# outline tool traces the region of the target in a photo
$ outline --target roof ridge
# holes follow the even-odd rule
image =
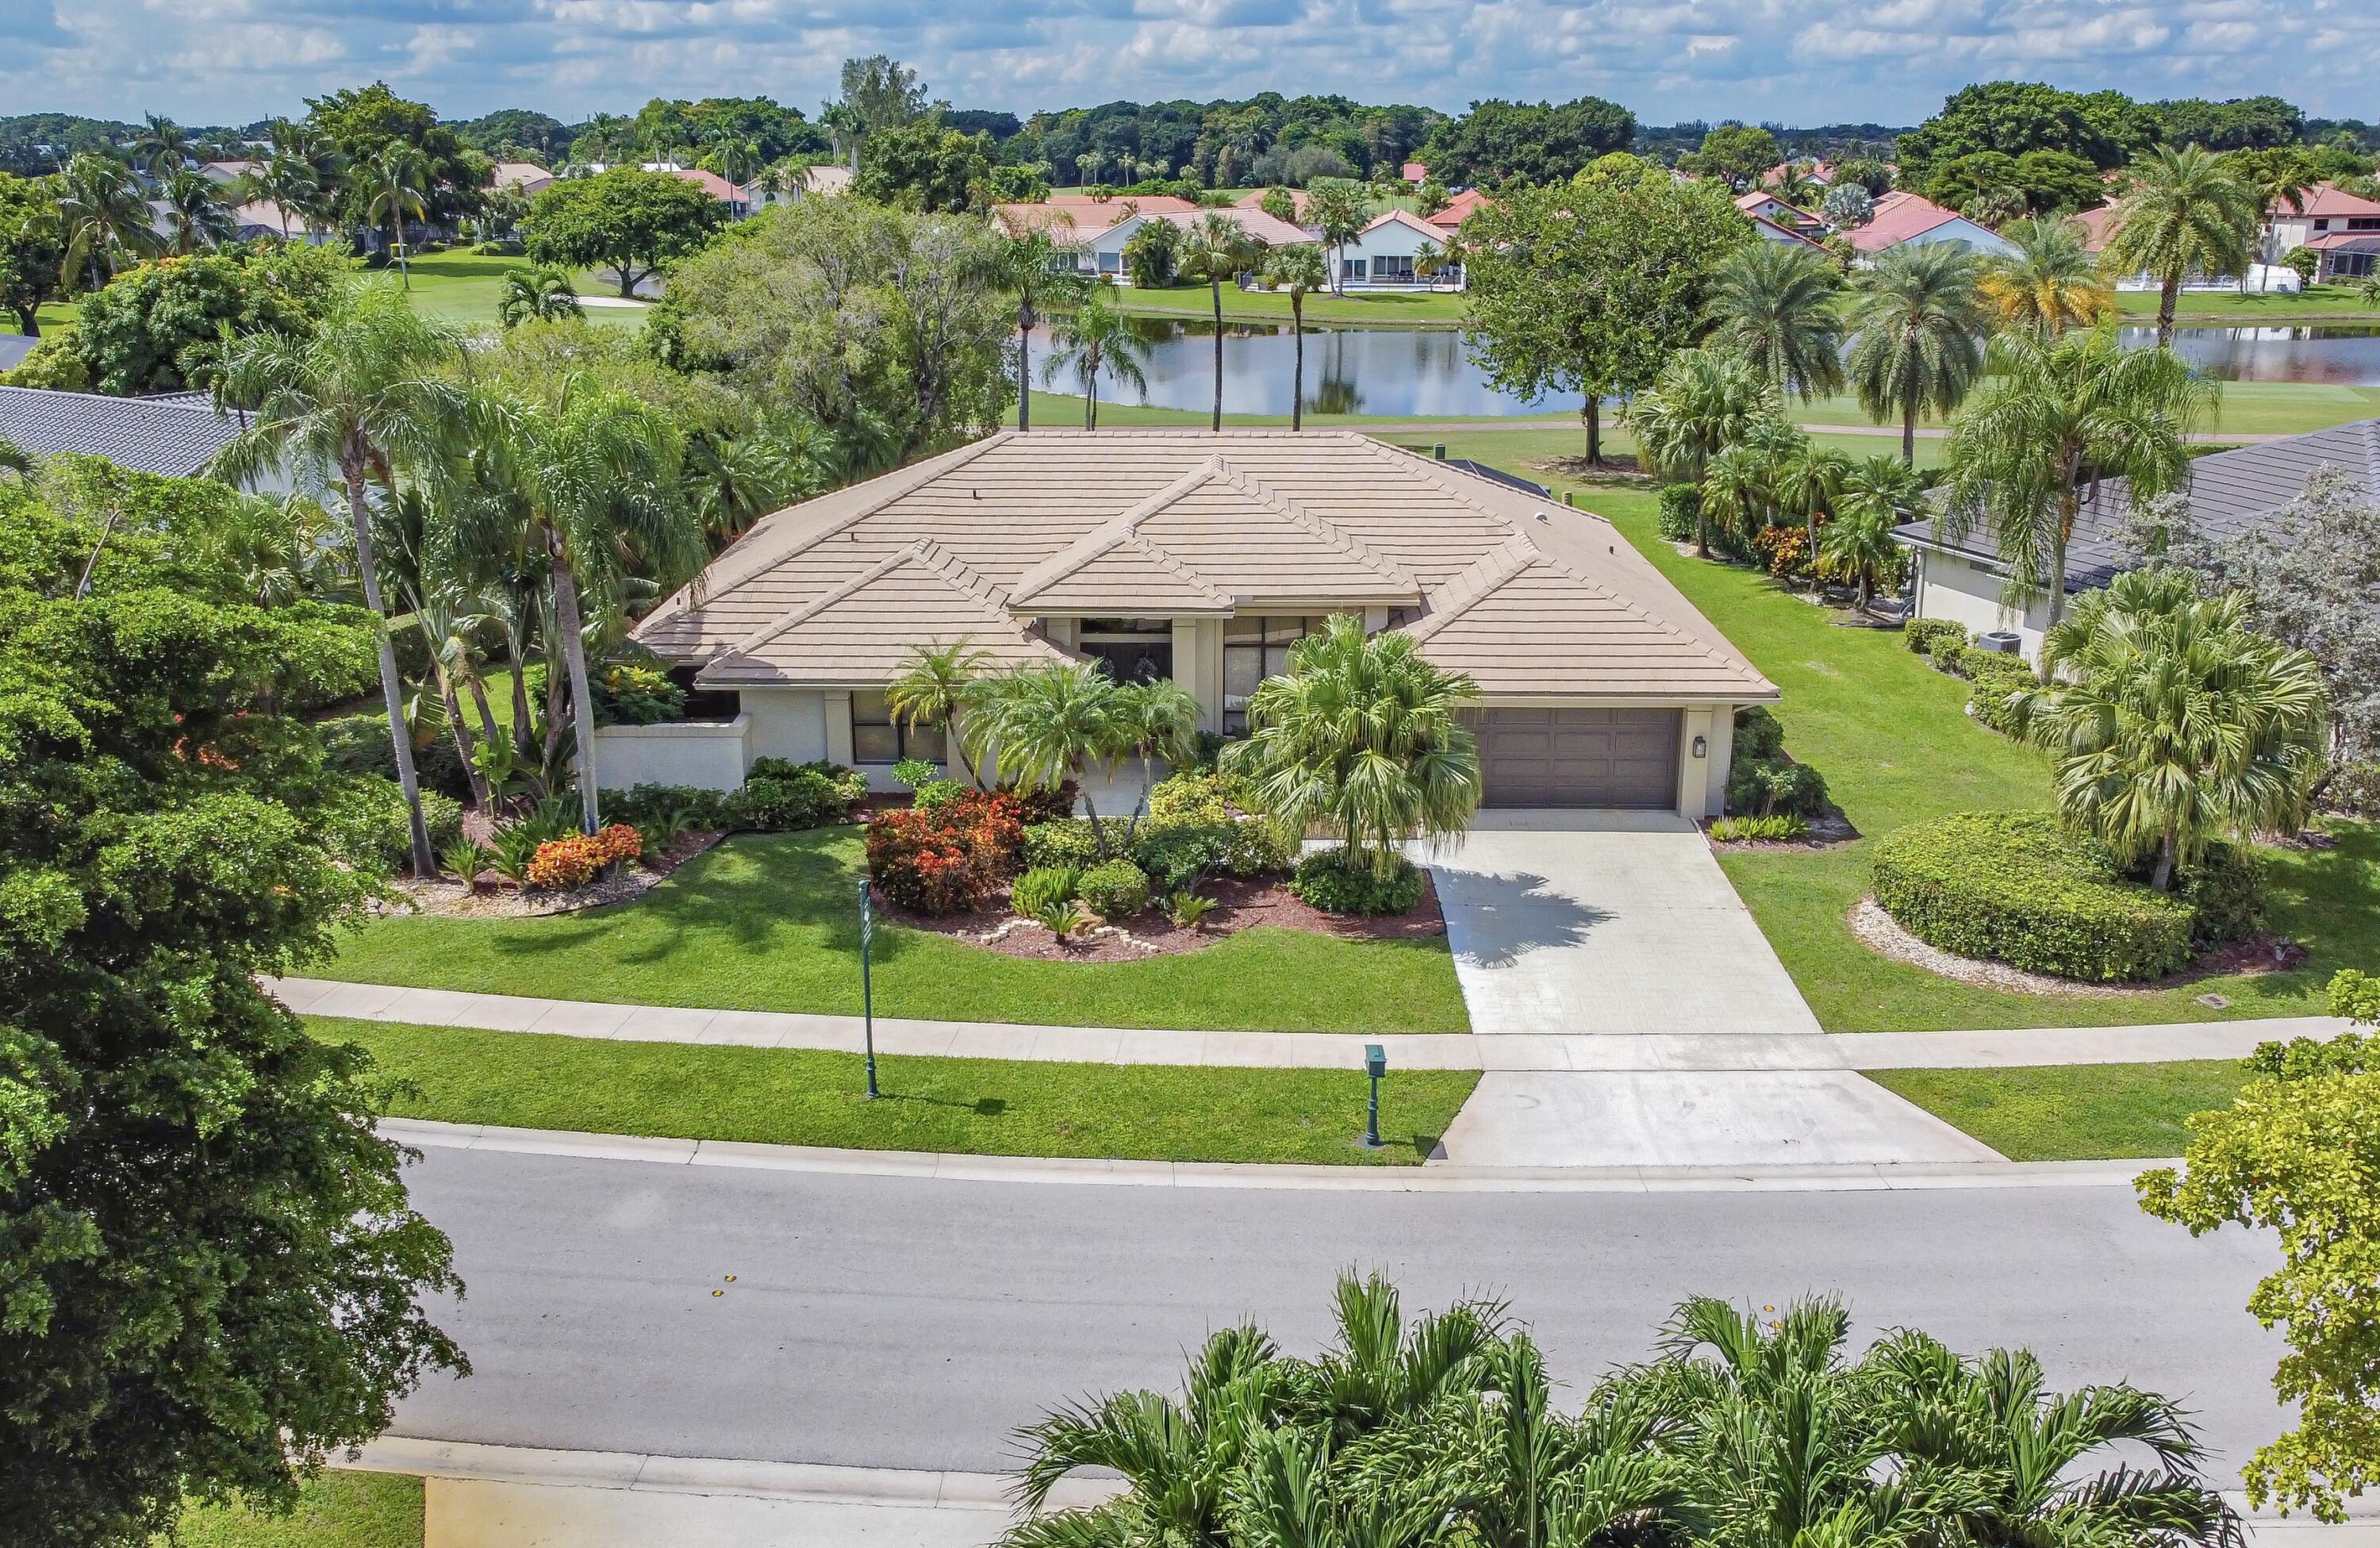
[[[1112,545],[1101,554],[1112,552],[1114,547],[1129,547],[1144,555],[1193,589],[1220,604],[1229,605],[1232,599],[1184,562],[1160,544],[1134,530],[1128,535],[1123,543]]]
[[[1475,497],[1472,491],[1446,475],[1443,465],[1413,450],[1394,445],[1370,436],[1358,436],[1377,455],[1392,463],[1409,463],[1417,467],[1422,476],[1463,504],[1486,516],[1517,534],[1524,530],[1516,520]],[[1476,476],[1465,474],[1466,479]]]
[[[1418,579],[1400,564],[1373,551],[1363,540],[1318,513],[1288,491],[1276,486],[1254,471],[1232,463],[1219,452],[1213,460],[1229,473],[1229,481],[1257,496],[1263,503],[1284,515],[1314,537],[1337,546],[1390,581],[1420,591]]]
[[[920,537],[888,553],[853,577],[802,603],[773,623],[767,625],[737,644],[725,654],[747,654],[859,591],[913,559],[923,558],[933,545],[931,540]]]
[[[1087,531],[1075,541],[1025,572],[1010,593],[1011,602],[1024,601],[1059,582],[1125,541],[1136,537],[1138,524],[1218,475],[1224,466],[1220,452],[1210,453],[1197,466]]]
[[[1428,598],[1430,612],[1408,629],[1417,641],[1427,640],[1524,570],[1549,557],[1518,531],[1450,579],[1439,594]]]

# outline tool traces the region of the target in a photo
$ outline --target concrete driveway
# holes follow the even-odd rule
[[[1442,1141],[1448,1159],[1472,1164],[1730,1166],[1955,1162],[1993,1157],[1988,1148],[1856,1073],[1828,1068],[1821,1028],[1694,825],[1669,813],[1486,811],[1460,841],[1415,855],[1432,867],[1474,1031],[1502,1048]],[[1742,1068],[1592,1068],[1577,1040],[1600,1035],[1657,1047],[1666,1038],[1694,1037],[1705,1050],[1741,1040]],[[1809,1055],[1791,1056],[1803,1037]]]

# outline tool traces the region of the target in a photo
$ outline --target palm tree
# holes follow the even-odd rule
[[[995,287],[1014,293],[1016,299],[1018,350],[1017,425],[1022,432],[1030,429],[1030,335],[1045,309],[1082,302],[1088,295],[1093,282],[1076,268],[1081,244],[1059,238],[1042,226],[1032,226],[1008,236],[997,250],[988,279]]]
[[[1343,263],[1341,260],[1343,245],[1360,234],[1366,223],[1367,207],[1361,186],[1346,179],[1327,178],[1316,180],[1309,188],[1305,223],[1319,232],[1324,242],[1330,248],[1330,284],[1334,296],[1343,295]]]
[[[403,286],[409,291],[409,266],[404,237],[404,223],[407,218],[426,218],[427,164],[419,149],[402,140],[390,143],[370,167],[370,192],[364,217],[368,224],[377,225],[384,219],[391,233],[391,245],[399,263]]]
[[[1770,504],[1776,464],[1761,448],[1743,442],[1723,446],[1706,464],[1700,486],[1701,535],[1705,541],[1702,556],[1707,557],[1707,534],[1714,526],[1733,535],[1738,542],[1748,545],[1763,523],[1762,519]]]
[[[2122,476],[2133,506],[2182,485],[2188,477],[2188,433],[2213,410],[2217,390],[2168,349],[2126,350],[2107,327],[2042,341],[2012,334],[1994,342],[1987,380],[1954,424],[1947,451],[1948,495],[1940,524],[1953,538],[1980,528],[1993,532],[2007,576],[2005,596],[2012,606],[2046,595],[2053,623],[2063,610],[2068,548],[2082,507],[2104,479]]]
[[[1624,411],[1623,422],[1638,445],[1640,457],[1666,477],[1701,483],[1706,467],[1725,448],[1742,441],[1760,419],[1776,411],[1776,400],[1766,381],[1740,352],[1699,347],[1678,352],[1663,367],[1653,387],[1634,399]],[[1697,524],[1698,555],[1710,557],[1707,512]]]
[[[909,664],[888,684],[887,698],[891,713],[906,723],[912,733],[922,725],[941,725],[957,751],[970,780],[980,789],[983,784],[970,739],[957,728],[993,660],[988,652],[974,647],[965,636],[947,644],[937,641],[912,644]]]
[[[2266,288],[2269,269],[2274,260],[2272,219],[2285,207],[2296,213],[2303,213],[2307,197],[2320,188],[2322,179],[2319,166],[2302,147],[2295,145],[2230,152],[2225,159],[2235,179],[2250,190],[2261,217],[2256,250],[2264,264],[2259,275],[2259,292]]]
[[[1852,579],[1857,589],[1857,605],[1864,609],[1871,600],[1878,576],[1900,572],[1904,555],[1891,533],[1909,515],[1923,494],[1923,479],[1912,469],[1888,456],[1876,456],[1849,466],[1842,475],[1831,521],[1821,535],[1816,563],[1822,576]]]
[[[168,226],[167,244],[176,254],[188,255],[231,241],[238,231],[232,213],[219,198],[214,183],[196,168],[182,166],[169,173],[161,189],[162,214]]]
[[[1342,1271],[1334,1288],[1335,1335],[1331,1347],[1315,1360],[1297,1364],[1290,1384],[1290,1402],[1298,1420],[1328,1426],[1334,1447],[1348,1444],[1391,1423],[1416,1418],[1448,1396],[1482,1391],[1489,1368],[1487,1358],[1502,1335],[1507,1314],[1499,1301],[1459,1301],[1445,1310],[1405,1320],[1398,1287],[1377,1273],[1361,1278]]]
[[[544,561],[554,615],[551,639],[563,648],[568,673],[583,826],[591,835],[600,825],[594,704],[589,683],[583,597],[601,601],[605,633],[624,616],[621,594],[631,564],[670,589],[699,568],[707,555],[698,525],[681,495],[682,441],[672,421],[650,403],[575,374],[563,380],[543,403],[489,396],[478,404],[497,481],[512,497],[513,514],[526,531],[525,552]]]
[[[2030,739],[2059,754],[2057,785],[2065,817],[2130,863],[2155,858],[2150,886],[2165,891],[2215,837],[2293,830],[2303,823],[2328,739],[2329,704],[2318,661],[2307,651],[2289,647],[2251,628],[2248,592],[2202,598],[2193,573],[2177,567],[2159,567],[2120,574],[2107,589],[2088,593],[2046,632],[2041,651],[2045,686],[2027,691],[2015,704]]]
[[[2119,202],[2119,222],[2107,246],[2106,260],[2114,273],[2147,273],[2161,286],[2156,343],[2168,345],[2173,332],[2179,291],[2185,277],[2193,271],[2210,276],[2242,271],[2250,259],[2252,240],[2263,217],[2254,192],[2235,179],[2218,154],[2194,145],[2152,147],[2129,171],[2130,188]]]
[[[2064,216],[2042,216],[2012,222],[1998,233],[2018,250],[2013,255],[1988,260],[1979,286],[2000,327],[2053,335],[2071,326],[2092,326],[2114,309],[2114,297],[2095,257],[2085,249],[2080,224]]]
[[[162,182],[172,173],[185,166],[191,159],[192,148],[188,133],[172,119],[154,114],[144,115],[144,127],[132,141],[131,152],[151,175]]]
[[[236,184],[238,202],[261,202],[273,205],[279,216],[284,241],[292,238],[292,211],[302,211],[322,193],[320,173],[309,159],[295,149],[295,136],[285,119],[273,125],[273,148],[262,161],[252,163]]]
[[[1803,516],[1812,558],[1816,556],[1820,518],[1834,513],[1852,467],[1849,456],[1798,433],[1790,449],[1777,461],[1772,483],[1779,504],[1785,510]]]
[[[1262,273],[1269,285],[1288,294],[1293,317],[1293,430],[1302,430],[1303,389],[1303,303],[1307,293],[1327,283],[1327,266],[1320,250],[1307,242],[1275,249],[1267,254]]]
[[[1214,333],[1214,384],[1211,429],[1220,431],[1223,391],[1223,327],[1220,287],[1248,270],[1257,258],[1255,246],[1240,225],[1220,213],[1209,212],[1187,229],[1177,257],[1182,274],[1205,280],[1209,285],[1212,302]]]
[[[1780,396],[1790,389],[1805,401],[1820,394],[1840,390],[1844,381],[1841,350],[1843,324],[1838,302],[1841,279],[1823,253],[1803,245],[1760,240],[1730,252],[1715,268],[1706,312],[1717,341],[1741,348]]]
[[[60,274],[70,290],[78,281],[89,281],[85,288],[96,292],[115,274],[120,261],[134,260],[157,252],[162,245],[137,175],[120,161],[88,151],[72,157],[61,176],[58,206],[64,249],[60,262]]]
[[[1982,370],[1985,318],[1979,289],[1980,262],[1963,244],[1902,244],[1888,250],[1859,280],[1852,317],[1854,337],[1849,372],[1863,409],[1879,423],[1895,415],[1901,420],[1903,461],[1913,467],[1916,420],[1926,408],[1945,416],[1956,408]]]
[[[408,303],[383,285],[353,285],[312,332],[299,335],[266,329],[237,339],[225,352],[220,388],[230,400],[254,404],[248,429],[221,449],[210,466],[212,475],[240,485],[276,467],[290,473],[300,487],[337,484],[346,492],[365,606],[384,617],[368,503],[368,486],[392,491],[399,471],[433,469],[446,459],[463,419],[464,397],[448,374],[460,345],[450,330],[417,316]],[[400,784],[409,812],[414,874],[435,875],[403,713],[403,686],[386,629],[379,640],[379,667]]]
[[[1415,638],[1402,632],[1366,636],[1360,616],[1341,614],[1291,648],[1285,674],[1263,681],[1248,700],[1248,737],[1223,749],[1224,767],[1253,781],[1258,804],[1285,834],[1302,834],[1318,823],[1340,835],[1349,863],[1366,863],[1374,875],[1386,881],[1404,863],[1397,847],[1405,838],[1428,838],[1462,829],[1478,806],[1482,780],[1475,737],[1460,717],[1478,694],[1469,676],[1442,670],[1422,658]]]
[[[1083,301],[1071,314],[1060,314],[1052,320],[1051,350],[1044,364],[1044,383],[1056,381],[1062,372],[1071,372],[1085,392],[1085,429],[1096,429],[1099,379],[1103,371],[1121,384],[1132,386],[1145,396],[1148,389],[1146,368],[1152,347],[1137,330],[1132,319],[1104,299],[1104,286]]]
[[[1019,667],[980,682],[959,728],[972,760],[993,766],[998,779],[1025,790],[1054,790],[1088,766],[1111,766],[1127,751],[1117,685],[1098,662],[1087,662]],[[1102,859],[1110,853],[1105,829],[1088,793],[1082,798]]]
[[[584,316],[583,309],[566,271],[559,267],[541,265],[531,267],[517,267],[507,271],[498,307],[500,325],[509,329],[528,320],[551,320]]]
[[[759,518],[821,488],[828,481],[808,447],[795,448],[765,431],[732,438],[707,432],[689,438],[684,461],[685,497],[704,532],[720,547],[734,541]]]
[[[1196,697],[1173,679],[1160,678],[1143,682],[1119,684],[1115,690],[1114,745],[1117,754],[1136,759],[1142,774],[1140,791],[1126,827],[1126,845],[1132,843],[1156,779],[1154,765],[1160,760],[1179,765],[1197,757],[1200,706]]]

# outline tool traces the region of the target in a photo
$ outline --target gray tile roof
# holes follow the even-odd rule
[[[0,371],[9,370],[19,364],[31,348],[40,342],[38,338],[18,335],[0,335]]]
[[[176,477],[190,476],[238,432],[236,423],[216,415],[204,395],[180,394],[141,399],[0,385],[0,435],[36,456],[68,451],[103,456],[128,469]]]
[[[2316,469],[2328,465],[2355,476],[2368,491],[2380,495],[2380,418],[2356,421],[2301,435],[2201,457],[2192,462],[2188,493],[2194,527],[2202,537],[2215,542],[2249,530],[2299,496]],[[2105,586],[2119,571],[2136,566],[2141,556],[2115,541],[2130,501],[2126,480],[2107,481],[2081,510],[2069,553],[2068,591],[2076,591]],[[1980,529],[1953,542],[1926,520],[1903,525],[1894,534],[1903,542],[1945,549],[1991,563],[1999,557],[1990,533]]]

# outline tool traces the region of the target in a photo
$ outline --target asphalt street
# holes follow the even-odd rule
[[[2188,1401],[2229,1486],[2239,1461],[2281,1427],[2268,1383],[2280,1346],[2241,1310],[2271,1247],[2237,1230],[2198,1239],[2140,1214],[2127,1188],[1999,1187],[1932,1191],[1403,1194],[966,1182],[729,1169],[434,1149],[407,1171],[418,1206],[453,1237],[468,1296],[437,1310],[477,1368],[468,1380],[434,1379],[398,1410],[397,1434],[492,1444],[889,1468],[997,1470],[1014,1462],[1013,1432],[1054,1402],[1126,1386],[1174,1388],[1184,1350],[1218,1326],[1252,1317],[1294,1351],[1310,1352],[1328,1335],[1330,1278],[1342,1266],[1384,1267],[1418,1308],[1475,1292],[1505,1298],[1574,1390],[1611,1365],[1645,1357],[1656,1327],[1679,1298],[1699,1292],[1767,1306],[1815,1289],[1846,1297],[1861,1339],[1890,1326],[1920,1326],[1971,1352],[1993,1345],[2030,1345],[2059,1385],[2126,1378]]]

